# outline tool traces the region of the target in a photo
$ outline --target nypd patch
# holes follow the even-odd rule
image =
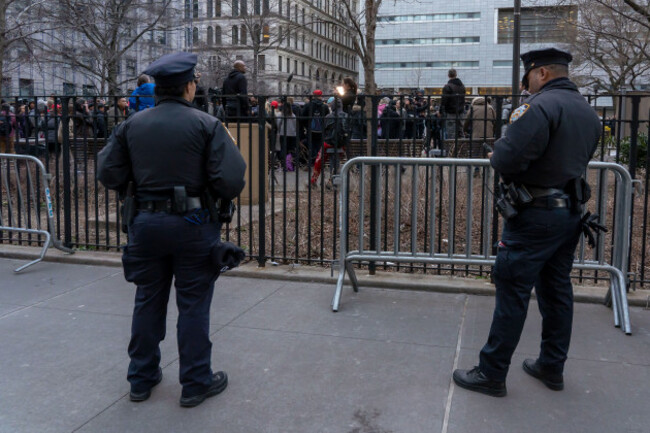
[[[512,124],[524,115],[530,107],[530,105],[528,104],[523,104],[512,112],[509,123]]]

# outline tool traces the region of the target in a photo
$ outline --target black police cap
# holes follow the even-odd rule
[[[179,52],[177,53],[167,54],[150,64],[148,68],[143,73],[154,78],[156,85],[163,87],[171,87],[187,83],[195,79],[196,75],[195,67],[198,61],[196,53]]]
[[[571,54],[554,48],[549,48],[547,49],[530,51],[523,54],[520,57],[524,64],[525,71],[524,78],[525,80],[530,70],[543,66],[553,64],[558,64],[568,66],[573,58]]]

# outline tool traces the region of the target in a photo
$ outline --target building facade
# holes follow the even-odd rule
[[[62,24],[52,24],[45,18],[37,23],[45,29],[36,33],[23,43],[15,43],[5,54],[1,92],[3,97],[28,97],[51,95],[49,94],[93,96],[107,91],[106,82],[102,91],[102,79],[84,68],[74,64],[58,53],[72,53],[77,61],[86,65],[95,65],[101,56],[88,41],[83,32]],[[160,20],[155,29],[145,32],[116,62],[118,89],[119,93],[128,94],[136,87],[137,78],[145,67],[161,55],[182,49],[181,1],[175,0],[167,10],[166,17]],[[130,18],[120,20],[114,24],[124,32],[121,42],[125,46],[155,19],[157,11],[151,9],[152,2],[148,0],[141,0],[133,3],[132,12],[126,15]],[[99,24],[95,23],[97,30],[109,32],[111,24],[107,23]],[[61,7],[61,3],[53,2],[47,7],[56,8]],[[7,20],[11,23],[13,10],[9,8]]]
[[[358,64],[346,16],[334,0],[184,0],[184,48],[199,53],[202,81],[206,86],[219,88],[235,60],[242,60],[247,64],[248,88],[251,93],[274,95],[302,95],[310,93],[315,89],[320,89],[325,93],[333,93],[344,77],[352,77],[356,82],[358,75]]]
[[[452,68],[456,69],[459,77],[473,94],[506,94],[511,92],[514,12],[512,0],[465,0],[457,2],[446,2],[439,0],[426,0],[409,3],[409,8],[404,8],[401,2],[384,2],[381,7],[378,21],[376,41],[376,81],[379,88],[398,90],[421,88],[429,94],[439,94],[447,80],[447,71]],[[521,52],[552,45],[562,47],[567,40],[567,30],[558,19],[558,14],[567,20],[574,19],[577,13],[574,7],[568,6],[540,7],[538,2],[523,1],[521,20]]]

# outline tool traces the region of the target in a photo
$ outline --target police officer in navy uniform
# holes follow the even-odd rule
[[[219,120],[193,107],[190,101],[194,100],[197,56],[190,53],[176,53],[163,56],[143,72],[156,80],[156,107],[135,114],[117,127],[99,156],[98,165],[98,178],[107,188],[117,190],[123,197],[131,180],[134,184],[137,212],[128,230],[129,240],[123,254],[123,263],[126,280],[137,285],[132,325],[132,334],[128,349],[130,360],[127,378],[131,385],[130,400],[143,401],[149,398],[152,388],[162,381],[159,344],[165,337],[166,315],[171,283],[174,278],[178,311],[177,333],[182,391],[180,405],[186,407],[195,406],[226,389],[228,379],[224,372],[213,373],[211,369],[211,342],[209,336],[209,313],[214,287],[219,271],[210,260],[211,248],[220,235],[220,225],[210,219],[205,209],[208,193],[215,199],[232,200],[244,189],[245,163],[230,135]]]
[[[518,108],[513,110],[506,136],[497,141],[490,156],[491,164],[504,180],[526,188],[533,198],[527,205],[518,207],[518,214],[506,221],[499,246],[493,274],[496,288],[495,309],[488,339],[480,353],[478,366],[470,370],[456,370],[453,374],[454,382],[463,388],[494,396],[506,396],[506,379],[512,355],[519,341],[526,317],[531,291],[534,286],[543,322],[539,358],[524,360],[523,367],[526,373],[540,380],[552,390],[563,390],[563,370],[570,342],[573,312],[573,295],[570,277],[575,251],[581,232],[581,213],[571,209],[573,197],[565,192],[568,185],[582,176],[596,149],[600,131],[599,118],[568,77],[568,66],[573,56],[556,48],[527,52],[521,56],[525,67],[525,79],[532,95]]]

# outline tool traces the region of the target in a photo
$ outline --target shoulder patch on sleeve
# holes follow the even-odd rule
[[[220,126],[224,129],[232,141],[233,144],[236,148],[237,146],[237,142],[236,140],[230,131],[224,124],[220,122]]]
[[[525,103],[519,107],[512,112],[509,123],[512,124],[524,115],[530,107],[530,105],[526,103]]]

